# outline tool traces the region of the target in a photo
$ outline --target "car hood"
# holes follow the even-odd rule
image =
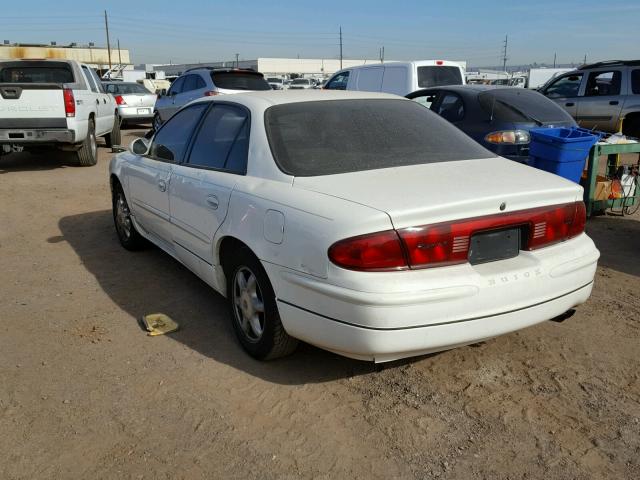
[[[494,158],[435,163],[313,177],[295,177],[293,187],[309,190],[371,207],[388,214],[396,229],[455,219],[472,217],[576,201],[582,197],[582,187],[558,176],[499,157]]]

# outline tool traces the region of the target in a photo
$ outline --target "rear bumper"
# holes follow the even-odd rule
[[[21,129],[0,129],[0,143],[5,144],[14,144],[23,145],[28,144],[61,143],[69,144],[70,143],[75,143],[75,135],[72,130],[64,129]]]
[[[124,120],[128,120],[149,121],[153,119],[154,111],[153,107],[118,107],[118,113],[120,118]],[[142,108],[147,109],[148,113],[138,113],[138,110]]]
[[[403,272],[349,273],[348,283],[337,285],[270,264],[265,265],[278,299],[278,305],[283,325],[289,334],[304,341],[350,357],[379,361],[385,361],[442,350],[482,340],[548,320],[587,300],[590,293],[599,255],[591,239],[585,234],[563,243],[531,252],[522,252],[515,258],[473,266],[468,264],[448,267]]]
[[[445,350],[474,343],[534,325],[558,316],[575,306],[585,302],[589,297],[594,284],[590,283],[574,291],[542,303],[525,308],[481,318],[455,321],[416,327],[392,329],[372,329],[328,318],[282,301],[278,300],[278,308],[287,332],[291,335],[307,342],[347,357],[378,362],[383,362]]]

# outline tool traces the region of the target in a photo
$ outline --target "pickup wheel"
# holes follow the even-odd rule
[[[81,166],[94,166],[97,162],[97,142],[95,132],[95,127],[93,119],[89,119],[88,124],[88,131],[87,136],[83,142],[81,148],[74,153],[77,164]]]
[[[146,245],[146,241],[138,232],[133,223],[130,210],[123,190],[120,184],[116,183],[113,188],[112,199],[112,207],[114,223],[117,235],[122,246],[126,249],[132,251],[138,250],[142,248]]]
[[[109,134],[105,135],[105,141],[107,147],[112,147],[115,145],[121,145],[121,131],[120,129],[121,125],[121,121],[118,115],[114,115],[114,124],[112,130]]]
[[[227,279],[227,298],[230,306],[233,328],[243,348],[253,357],[260,360],[270,360],[291,354],[297,348],[298,340],[288,335],[281,322],[273,289],[266,273],[259,260],[247,248],[241,248],[233,252],[232,258],[227,261],[225,267],[225,272]]]

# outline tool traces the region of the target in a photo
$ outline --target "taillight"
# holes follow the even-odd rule
[[[530,143],[530,135],[528,131],[522,130],[510,130],[508,131],[499,131],[490,133],[485,136],[485,140],[490,143],[497,144],[512,144],[517,145]]]
[[[74,95],[72,89],[63,89],[63,95],[65,110],[66,117],[75,117],[76,107]]]
[[[392,230],[351,238],[337,242],[329,248],[329,257],[332,262],[341,267],[357,270],[386,270],[427,268],[466,263],[472,234],[480,232],[511,227],[519,227],[523,228],[524,250],[534,250],[567,240],[580,234],[584,231],[586,220],[586,208],[582,201],[574,203],[529,209],[481,217],[407,228],[396,231]]]
[[[218,92],[214,91],[205,91],[203,95],[204,96],[206,97],[210,96],[214,96],[218,95]]]
[[[121,95],[117,95],[115,96],[115,100],[117,104],[118,105],[127,105],[126,101],[125,101]]]
[[[399,237],[395,229],[371,234],[354,237],[336,242],[329,249],[328,254],[331,261],[338,266],[355,270],[391,270],[407,268],[407,264]]]

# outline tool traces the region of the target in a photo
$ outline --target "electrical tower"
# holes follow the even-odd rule
[[[503,63],[503,69],[506,73],[506,64],[508,57],[507,58],[508,39],[508,35],[506,35],[505,38],[503,48],[503,53],[502,57]]]

